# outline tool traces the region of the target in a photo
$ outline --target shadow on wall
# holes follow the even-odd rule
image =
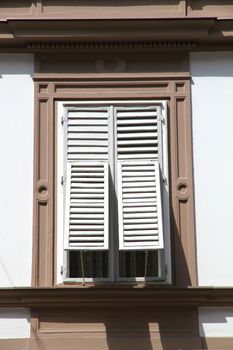
[[[114,319],[109,322],[105,322],[108,350],[161,350],[178,350],[199,349],[201,345],[197,330],[197,324],[190,323],[192,312],[191,310],[180,310],[176,309],[172,310],[158,308],[153,311],[142,311],[134,312],[130,311],[126,314],[121,314],[121,319],[120,321],[115,313]]]
[[[220,9],[220,11],[222,6],[231,5],[232,3],[231,1],[227,0],[215,1],[217,0],[207,0],[209,1],[203,0],[193,0],[190,5],[192,10],[201,10],[205,9],[206,5],[211,6],[219,6]]]
[[[4,78],[4,75],[8,76],[15,75],[28,75],[32,77],[34,73],[34,55],[32,54],[21,54],[13,53],[15,54],[0,53],[0,79]]]
[[[218,307],[220,308],[212,307],[201,307],[199,310],[199,328],[200,336],[203,337],[203,349],[208,349],[208,343],[207,339],[213,337],[218,337],[223,338],[232,337],[233,331],[233,307]],[[232,349],[232,345],[231,347],[228,349]]]
[[[102,305],[69,310],[58,310],[50,309],[40,310],[38,316],[39,322],[33,323],[32,330],[32,337],[30,341],[28,349],[43,350],[50,350],[56,343],[59,350],[63,348],[67,350],[130,350],[182,350],[201,349],[201,341],[198,335],[197,318],[195,315],[195,310],[191,308],[170,308],[134,305],[125,305],[116,303],[116,305]]]
[[[228,51],[230,52],[225,51],[225,52],[190,52],[191,64],[191,75],[196,78],[199,77],[226,77],[230,78],[233,77],[233,71],[232,67],[233,57],[233,51]]]

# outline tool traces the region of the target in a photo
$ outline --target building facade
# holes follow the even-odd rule
[[[0,2],[0,103],[1,109],[0,148],[1,170],[0,236],[0,349],[44,350],[51,349],[139,349],[233,349],[233,199],[232,171],[233,167],[232,109],[233,93],[233,5],[231,1],[203,0],[143,1],[17,0]]]

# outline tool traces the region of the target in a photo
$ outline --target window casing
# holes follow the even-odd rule
[[[98,236],[98,240],[92,240],[89,248],[87,244],[83,249],[78,246],[64,251],[62,269],[64,281],[82,281],[83,277],[86,282],[111,281],[152,281],[169,282],[166,277],[167,270],[170,269],[170,227],[169,204],[168,171],[167,124],[166,101],[139,101],[113,102],[109,101],[103,102],[90,101],[83,103],[67,103],[59,102],[58,107],[57,167],[58,219],[57,225],[58,229],[58,241],[62,242],[62,237],[65,231],[66,238],[64,242],[67,246],[68,239],[67,218],[67,190],[67,175],[70,168],[82,164],[86,165],[91,163],[98,167],[103,164],[106,172],[106,163],[108,163],[109,179],[107,186],[109,191],[107,198],[108,214],[106,210],[106,197],[105,201],[105,213],[103,237]],[[146,247],[139,241],[136,245],[123,248],[123,244],[119,248],[119,234],[121,230],[120,242],[123,242],[123,223],[121,223],[120,206],[119,175],[119,168],[126,166],[144,168],[149,164],[150,168],[156,161],[159,166],[161,190],[162,216],[163,232],[159,232],[157,246],[152,242],[147,230],[144,238],[149,239],[149,245],[145,239]],[[98,140],[96,146],[91,139],[89,147],[83,140],[77,142],[81,145],[74,156],[74,150],[78,143],[71,139],[67,142],[68,128],[74,130],[75,126],[67,123],[70,113],[74,115],[84,110],[90,118],[92,113],[97,114],[93,117],[98,119],[97,113],[107,113],[108,122],[106,136],[104,131],[105,125],[101,131],[102,140]],[[157,140],[154,144],[150,137],[153,126],[148,119],[155,109],[158,114],[158,131]],[[136,122],[144,119],[145,123],[140,123],[142,128],[138,137],[137,133],[138,127],[133,131],[135,118],[133,114],[137,113]],[[150,227],[150,222],[145,222],[145,217],[139,218],[135,215],[136,224],[140,225],[139,221],[142,220],[141,228]],[[88,122],[82,119],[81,128],[85,131]],[[97,124],[104,120],[107,116],[103,114]],[[140,209],[142,212],[147,203],[143,202]],[[103,139],[107,138],[108,143],[107,148]],[[103,246],[97,243],[103,238]],[[153,226],[153,217],[148,218]],[[145,201],[150,201],[150,198],[144,198]],[[75,277],[75,269],[79,271]],[[148,173],[143,172],[145,177],[144,181]],[[98,133],[102,127],[98,126]],[[101,190],[97,190],[97,197]],[[123,117],[118,118],[121,112]],[[84,220],[85,225],[89,223]],[[123,114],[126,113],[126,120]],[[137,187],[141,183],[136,183]]]
[[[60,273],[63,268],[63,237],[60,232],[59,218],[62,218],[63,208],[60,207],[58,184],[60,180],[57,173],[59,168],[60,154],[57,129],[58,115],[63,116],[63,105],[70,105],[69,101],[94,101],[101,105],[104,97],[106,102],[120,100],[129,103],[129,99],[139,102],[167,100],[169,120],[168,128],[169,190],[170,200],[171,240],[165,242],[165,251],[171,251],[172,270],[168,268],[167,281],[178,287],[195,286],[197,282],[196,275],[195,234],[193,185],[190,92],[191,81],[188,66],[188,57],[184,52],[179,55],[170,56],[168,66],[172,69],[168,72],[161,69],[148,74],[141,69],[145,56],[140,62],[140,74],[126,73],[118,76],[111,74],[104,78],[97,73],[92,73],[91,76],[75,74],[67,75],[65,67],[69,66],[67,56],[62,62],[62,66],[58,72],[44,70],[46,61],[52,62],[50,67],[54,67],[54,57],[37,57],[38,65],[38,73],[34,75],[35,88],[34,169],[33,244],[32,286],[55,286],[63,283],[64,274]],[[80,62],[76,56],[75,64],[86,64],[84,61]],[[168,56],[162,53],[163,58],[160,62],[164,63]],[[173,73],[173,68],[176,61],[178,69]]]

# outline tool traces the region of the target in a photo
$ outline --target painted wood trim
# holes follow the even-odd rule
[[[79,350],[86,349],[91,350],[102,349],[100,350],[116,349],[129,350],[127,349],[142,350],[140,349],[149,350],[171,350],[184,349],[188,350],[197,349],[201,349],[200,345],[201,341],[199,337],[168,337],[162,338],[138,337],[134,338],[130,337],[109,337],[105,339],[101,339],[97,337],[89,339],[75,339],[60,337],[54,338],[45,338],[31,339],[29,343],[29,350],[39,350],[43,347],[43,350],[48,350],[52,349],[61,350],[67,349],[68,350]]]
[[[135,3],[129,0],[125,0],[123,5],[116,0],[111,1],[103,0],[93,1],[89,0],[85,2],[68,0],[64,2],[53,0],[18,0],[13,2],[5,1],[0,2],[1,17],[0,22],[0,34],[1,52],[8,51],[18,52],[59,51],[73,51],[87,48],[112,49],[120,46],[131,50],[137,48],[171,49],[180,51],[192,49],[203,50],[207,48],[216,50],[221,49],[232,49],[233,31],[233,16],[232,11],[233,7],[232,3],[222,3],[216,0],[184,0],[164,1],[152,0],[146,4],[143,0],[139,0]]]
[[[32,273],[32,285],[36,285],[49,286],[53,285],[54,271],[54,244],[55,240],[54,233],[54,179],[53,175],[54,169],[54,128],[53,105],[53,101],[47,96],[43,97],[35,98],[35,113],[37,117],[35,120],[34,159],[34,196],[33,219],[33,230],[34,234],[33,247],[33,259],[34,263]],[[48,92],[51,93],[53,88],[52,83],[48,88]],[[44,85],[41,88],[43,92]]]
[[[86,1],[84,6],[82,1],[77,1],[75,5],[72,0],[68,0],[64,3],[57,0],[17,0],[17,5],[4,2],[1,5],[2,18],[17,18],[21,19],[25,18],[32,19],[48,19],[63,18],[65,17],[70,19],[77,18],[77,19],[107,17],[105,18],[138,17],[138,6],[141,10],[140,15],[143,18],[151,17],[153,12],[155,18],[175,18],[179,17],[186,18],[199,17],[199,18],[216,16],[226,17],[231,15],[232,4],[228,3],[221,3],[220,1],[202,0],[179,0],[171,2],[165,1],[162,3],[157,0],[151,1],[149,5],[145,5],[143,1],[132,5],[131,1],[124,1],[124,12],[121,8],[114,12],[115,3],[108,4],[109,1],[101,0],[96,3],[92,1]],[[97,8],[99,3],[101,10]],[[91,11],[87,11],[88,7]]]
[[[104,83],[100,82],[98,74],[92,76],[92,80],[83,81],[73,80],[71,84],[63,75],[63,81],[46,81],[44,73],[40,81],[37,73],[35,84],[35,100],[36,104],[35,115],[35,177],[33,255],[33,273],[32,286],[50,286],[55,285],[55,262],[56,250],[55,246],[56,234],[54,227],[56,207],[54,190],[55,180],[55,156],[56,152],[55,145],[55,101],[59,99],[86,100],[111,99],[164,99],[169,100],[170,118],[169,132],[170,175],[173,221],[172,237],[174,264],[173,270],[174,274],[173,282],[177,286],[196,285],[195,243],[192,177],[191,129],[190,98],[190,83],[189,78],[163,80],[167,87],[165,93],[159,79],[154,78],[148,81],[146,75],[142,81],[133,79],[133,83],[129,76],[119,88],[121,80],[113,78]],[[183,266],[182,272],[179,267],[176,271],[174,266]]]
[[[27,339],[0,339],[0,349],[7,350],[29,350],[28,346],[29,340],[29,339],[25,338]]]
[[[113,308],[110,306],[92,308],[91,312],[86,309],[60,309],[55,311],[50,309],[32,311],[32,329],[31,338],[29,344],[39,348],[43,343],[45,350],[57,342],[58,349],[62,345],[66,344],[65,349],[96,349],[96,347],[103,349],[121,348],[127,350],[132,348],[139,350],[143,349],[147,350],[152,349],[177,349],[178,344],[186,349],[201,348],[201,339],[198,334],[198,325],[197,310],[194,308],[164,308],[136,310],[127,306],[120,306]]]
[[[63,350],[64,348],[68,350],[79,349],[84,349],[88,344],[88,349],[96,349],[96,342],[101,343],[102,347],[101,349],[108,348],[108,344],[106,340],[100,339],[93,339],[87,344],[84,339],[75,339],[72,335],[72,339],[70,338],[58,337],[56,334],[56,337],[37,340],[35,338],[23,339],[0,339],[0,348],[10,350],[33,350],[38,349],[38,343],[43,344],[43,350],[54,348],[58,350]],[[186,349],[202,349],[217,350],[219,349],[232,350],[233,339],[232,337],[224,338],[202,338],[201,340],[197,337],[179,337],[168,337],[153,339],[149,344],[149,349],[164,350],[168,349],[170,350],[179,348],[181,344]],[[137,338],[136,342],[124,337],[122,341],[125,346],[136,349],[135,346],[139,346],[140,350],[148,341],[144,339],[139,342]],[[119,346],[119,338],[115,338],[116,346]],[[114,345],[114,338],[111,343]]]
[[[171,113],[170,124],[170,163],[172,174],[171,189],[172,211],[171,209],[173,240],[170,245],[174,244],[174,260],[173,271],[176,285],[180,286],[185,285],[196,285],[196,254],[194,209],[193,206],[193,180],[192,157],[192,145],[191,118],[190,81],[183,85],[178,82],[174,82],[172,86],[174,90],[170,103]],[[183,96],[181,90],[183,90]]]
[[[228,350],[232,350],[233,345],[233,337],[211,337],[213,338],[210,337],[206,338],[202,338],[202,349],[218,350],[221,349]]]
[[[72,286],[62,285],[58,287],[44,288],[8,288],[0,289],[0,307],[26,307],[47,308],[48,306],[52,308],[67,307],[86,307],[91,308],[95,305],[115,306],[116,308],[120,305],[130,305],[135,308],[141,309],[162,306],[160,307],[203,306],[229,306],[233,304],[233,288],[179,288],[159,286],[155,288],[151,285],[146,286],[138,284],[137,286],[127,285],[123,286],[118,284],[114,285],[109,284],[96,286],[89,284],[85,286],[79,285]]]
[[[178,49],[189,50],[191,45],[186,45],[185,42],[190,42],[197,47],[220,44],[221,45],[232,43],[233,37],[233,16],[229,18],[223,18],[211,17],[207,18],[201,17],[156,18],[151,17],[145,18],[107,18],[85,19],[78,21],[71,18],[35,19],[26,18],[22,19],[18,19],[0,20],[0,42],[7,47],[21,48],[28,49],[30,53],[38,49],[42,50],[49,49],[55,51],[65,49],[64,44],[61,48],[61,42],[74,41],[78,47],[80,38],[85,42],[89,43],[93,46],[102,41],[110,43],[114,49],[113,41],[129,42],[131,46],[138,45],[144,41],[155,42],[155,48],[158,46],[166,48],[168,41],[174,42],[179,40],[181,45],[175,45]],[[50,48],[49,45],[60,42],[57,47]],[[104,34],[102,28],[106,28]],[[40,37],[43,32],[43,39]],[[74,50],[75,46],[70,49]],[[182,41],[184,46],[182,48]]]

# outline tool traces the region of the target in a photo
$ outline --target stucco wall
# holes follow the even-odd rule
[[[0,212],[0,287],[25,286],[30,286],[31,282],[32,238],[32,207],[33,173],[33,103],[34,88],[31,75],[34,69],[34,62],[33,55],[17,54],[0,54],[0,118],[1,122],[0,133],[0,152],[1,166],[0,177],[1,189]]]
[[[25,338],[26,338],[30,337],[30,317],[31,317],[29,309],[15,309],[4,308],[0,309],[0,339]]]
[[[193,81],[192,88],[193,140],[195,200],[196,220],[197,254],[198,276],[199,285],[233,286],[233,256],[232,252],[233,242],[233,183],[232,179],[233,169],[233,52],[200,52],[190,54],[191,73]]]
[[[191,74],[193,78],[192,91],[194,177],[196,223],[198,277],[199,285],[233,286],[233,256],[232,252],[233,242],[233,183],[232,179],[233,165],[233,52],[190,53]],[[1,170],[0,174],[1,188],[0,213],[0,287],[30,286],[31,280],[32,224],[32,192],[33,170],[33,82],[31,76],[34,68],[33,55],[13,54],[0,54],[0,103],[1,109],[0,148]],[[233,309],[201,308],[199,314],[200,335],[205,336],[232,336],[233,328]],[[28,310],[16,310],[0,309],[0,338],[23,338],[29,336],[30,324],[30,315]]]

